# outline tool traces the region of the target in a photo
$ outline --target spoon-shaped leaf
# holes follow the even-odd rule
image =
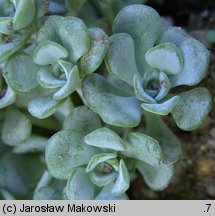
[[[66,189],[66,193],[69,199],[72,200],[92,200],[94,199],[95,191],[95,186],[91,181],[89,178],[88,174],[86,173],[84,168],[77,168],[73,170],[72,171],[68,180]]]
[[[127,156],[125,157],[130,157],[138,159],[145,162],[150,165],[155,167],[159,166],[162,160],[163,160],[163,156],[161,148],[158,142],[158,141],[147,135],[139,133],[133,133],[135,132],[128,134],[128,142],[126,147],[127,147],[125,152],[123,152],[121,153]]]
[[[29,119],[22,113],[18,110],[14,109],[8,109],[6,112],[5,117],[5,121],[3,125],[2,131],[2,135],[1,136],[4,143],[8,145],[14,146],[19,144],[27,140],[30,135],[32,127]]]
[[[143,176],[146,183],[151,189],[156,191],[160,191],[166,188],[170,182],[173,175],[173,165],[169,164],[162,164],[158,167],[153,167],[143,162],[139,161],[138,161],[136,165],[136,166],[139,171]]]
[[[100,128],[92,132],[86,136],[84,137],[84,141],[89,145],[104,149],[109,149],[118,151],[122,151],[125,150],[125,145],[124,141],[120,138],[118,134],[115,133],[115,132],[108,128],[102,127],[104,128]]]
[[[109,39],[105,32],[102,29],[98,28],[91,28],[89,29],[89,33],[91,40],[91,47],[88,53],[87,53],[83,56],[81,58],[79,62],[80,71],[81,73],[81,77],[85,77],[86,75],[91,73],[95,71],[101,64],[103,60],[109,46]]]
[[[16,96],[13,90],[8,86],[4,95],[1,99],[0,97],[0,109],[1,109],[10,105],[15,102],[16,98]]]
[[[61,179],[67,179],[69,176],[72,169],[86,164],[90,161],[91,157],[97,153],[98,151],[94,148],[85,144],[83,141],[83,135],[73,130],[62,130],[50,138],[47,144],[45,155],[46,161],[48,168],[49,172],[55,177]]]
[[[62,46],[57,43],[50,41],[43,41],[45,42],[40,43],[38,47],[35,49],[33,57],[34,62],[39,65],[47,65],[56,63],[58,59],[65,58],[68,56],[68,53],[66,49]]]
[[[165,43],[156,46],[147,51],[145,55],[146,62],[150,65],[151,68],[154,68],[160,71],[162,71],[166,73],[167,74],[173,74],[171,75],[179,74],[181,71],[183,67],[183,60],[179,50],[173,43]]]
[[[13,18],[11,17],[0,17],[0,33],[3,34],[10,35],[12,32],[12,22]]]
[[[63,100],[55,100],[51,97],[53,96],[47,95],[49,96],[41,96],[36,98],[32,100],[28,103],[28,109],[32,116],[36,117],[40,119],[46,118],[55,113],[56,109],[65,101]]]
[[[189,91],[181,93],[180,95],[180,99],[178,103],[171,112],[171,114],[179,128],[186,131],[190,131],[195,129],[199,127],[202,123],[210,111],[211,110],[212,100],[210,92],[205,88],[200,87]]]
[[[175,96],[162,103],[158,104],[150,104],[142,103],[141,106],[143,109],[149,112],[150,112],[160,115],[168,115],[173,109],[177,104],[179,102],[180,98],[180,96]]]
[[[34,89],[38,86],[37,78],[37,74],[39,69],[34,63],[31,57],[30,56],[23,53],[21,53],[11,57],[7,62],[5,66],[5,71],[4,75],[7,82],[12,89],[16,92],[21,93],[25,93],[29,92]]]
[[[118,78],[123,80],[132,86],[133,86],[133,76],[139,74],[136,64],[135,57],[135,53],[134,42],[131,36],[127,34],[123,33],[119,33],[114,35],[110,37],[110,46],[107,53],[105,61],[107,69],[108,69],[109,73]]]

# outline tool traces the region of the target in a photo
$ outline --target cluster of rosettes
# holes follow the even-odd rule
[[[101,28],[88,28],[81,19],[70,16],[51,16],[43,17],[50,6],[50,1],[35,0],[3,0],[0,4],[0,59],[2,72],[1,79],[1,88],[0,109],[14,103],[19,107],[28,109],[31,115],[39,119],[45,119],[53,115],[57,118],[63,128],[48,140],[47,146],[45,138],[30,134],[32,127],[30,118],[15,108],[7,110],[2,130],[2,141],[8,145],[14,146],[14,152],[24,153],[45,151],[45,159],[48,169],[44,174],[35,190],[34,199],[127,199],[126,193],[136,169],[142,174],[147,185],[154,190],[162,190],[168,185],[173,174],[173,163],[179,159],[181,154],[180,142],[163,121],[160,116],[171,114],[179,128],[189,131],[198,127],[209,113],[211,105],[211,96],[206,88],[199,87],[177,94],[175,87],[182,85],[193,86],[197,84],[205,77],[209,61],[209,53],[203,44],[192,38],[181,29],[173,27],[164,30],[161,18],[154,9],[143,5],[133,5],[123,8],[116,17],[113,26],[113,35],[109,37]],[[71,96],[76,90],[84,105],[74,108]],[[104,59],[108,74],[93,73],[101,66]],[[19,126],[19,130],[13,123],[15,119]],[[58,3],[52,0],[52,6]],[[65,8],[58,7],[59,11]]]

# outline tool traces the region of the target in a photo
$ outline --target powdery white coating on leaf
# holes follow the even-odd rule
[[[73,168],[81,166],[86,164],[90,161],[91,157],[97,153],[98,151],[94,148],[85,144],[83,141],[83,135],[73,130],[62,130],[50,138],[47,145],[45,153],[46,162],[48,167],[49,172],[55,177],[59,179],[67,179],[69,176]]]
[[[164,163],[173,163],[180,159],[182,152],[181,144],[179,140],[175,134],[171,131],[160,117],[160,116],[148,112],[144,112],[144,116],[146,119],[146,133],[158,141],[162,150]]]
[[[53,98],[57,100],[59,100],[63,99],[67,97],[76,90],[77,87],[79,83],[79,71],[77,66],[74,66],[70,72],[68,72],[68,75],[66,83],[63,87],[54,94]]]
[[[7,62],[5,66],[5,69],[4,76],[8,84],[15,92],[20,93],[25,93],[29,92],[34,89],[38,86],[37,78],[37,74],[39,69],[34,63],[32,59],[29,55],[23,54],[18,54],[16,55],[11,57]]]
[[[95,191],[95,187],[94,185],[89,178],[89,177],[86,173],[84,168],[79,168],[72,170],[72,171],[67,183],[66,192],[67,195],[70,200],[92,200],[94,199]]]
[[[173,169],[174,169],[173,165],[169,164],[162,164],[158,167],[153,167],[143,162],[139,161],[138,161],[136,166],[137,168],[143,176],[146,183],[151,189],[156,191],[160,191],[166,188],[170,182],[173,175]]]
[[[59,78],[55,77],[49,69],[45,67],[43,67],[38,71],[38,75],[37,78],[40,85],[44,88],[55,88],[63,86],[66,82],[65,80],[57,79]]]
[[[31,100],[28,104],[28,110],[31,114],[31,115],[40,119],[43,119],[48,117],[54,113],[55,113],[56,109],[66,100],[55,100],[51,97],[53,96],[41,96]]]
[[[175,96],[162,103],[158,104],[150,104],[142,103],[141,106],[143,109],[149,112],[150,112],[160,115],[168,115],[173,109],[177,104],[179,102],[180,98],[180,96]]]
[[[13,26],[14,30],[19,30],[23,28],[28,26],[33,20],[36,12],[35,4],[34,0],[19,0],[16,6],[15,5],[16,9],[13,19]]]
[[[113,28],[113,33],[127,33],[131,35],[134,40],[135,46],[136,62],[140,73],[143,74],[147,66],[145,60],[145,55],[146,51],[153,47],[159,36],[161,32],[162,24],[159,14],[152,8],[147,6],[138,4],[133,4],[135,5],[130,5],[124,8],[119,12],[114,21]]]
[[[67,51],[64,47],[57,43],[50,41],[45,41],[41,43],[40,43],[35,50],[33,55],[33,59],[36,64],[41,65],[45,65],[54,64],[58,59],[65,58],[68,56],[68,52]]]
[[[89,31],[89,33],[91,41],[91,46],[90,50],[86,54],[82,56],[79,62],[80,71],[81,73],[81,77],[85,77],[86,75],[91,73],[95,71],[101,64],[103,60],[109,46],[109,39],[107,35],[102,29],[98,28],[90,28]]]
[[[111,193],[115,196],[119,196],[123,194],[127,190],[128,190],[130,183],[130,175],[125,163],[121,158],[119,168],[119,173],[114,185],[111,191]]]
[[[116,158],[117,156],[117,154],[115,153],[102,153],[100,154],[94,155],[90,160],[87,166],[86,171],[87,172],[91,172],[97,165],[110,159]]]
[[[10,105],[15,102],[16,98],[16,96],[13,90],[8,86],[6,90],[5,94],[0,100],[0,109],[4,108]]]
[[[118,134],[108,128],[102,127],[104,128],[100,128],[92,132],[86,136],[84,137],[84,141],[89,145],[104,149],[109,149],[118,151],[122,151],[125,150],[125,145],[124,141],[120,138]]]
[[[160,146],[157,140],[156,140],[149,136],[144,134],[138,133],[133,132],[128,135],[128,139],[127,148],[125,152],[122,152],[125,156],[130,157],[141,160],[141,161],[145,162],[150,165],[155,167],[159,166],[161,162],[163,159],[163,154]]]
[[[211,109],[212,104],[212,100],[210,92],[205,88],[200,87],[189,91],[181,93],[179,102],[172,111],[171,114],[179,128],[186,131],[190,131],[195,129],[199,127],[207,116]]]
[[[125,33],[121,33],[117,34],[114,34],[114,35],[110,37],[110,46],[107,53],[105,60],[106,66],[109,72],[110,73],[114,76],[126,82],[132,86],[133,86],[133,76],[139,74],[136,64],[135,57],[135,53],[134,42],[131,36]]]
[[[79,132],[84,135],[85,135],[101,127],[101,122],[99,116],[94,112],[87,107],[85,106],[81,106],[73,109],[65,120],[63,125],[63,129],[68,129],[75,130]]]
[[[203,79],[206,74],[208,68],[209,60],[209,52],[205,46],[203,44],[196,40],[192,38],[180,28],[172,27],[165,31],[162,36],[159,42],[159,43],[163,43],[170,42],[175,44],[179,49],[183,59],[184,65],[184,66],[181,72],[177,75],[173,76],[169,76],[171,82],[173,86],[183,85],[187,85],[192,86],[197,84]]]
[[[182,57],[179,50],[178,49],[173,43],[165,43],[156,46],[147,51],[147,52],[145,55],[146,62],[150,65],[151,68],[154,68],[164,72],[167,74],[172,74],[174,75],[180,73],[183,67],[183,62]]]
[[[9,109],[6,111],[5,120],[5,121],[3,125],[1,137],[4,143],[11,146],[15,146],[18,145],[26,140],[27,140],[30,135],[32,127],[29,119],[22,113],[18,110],[14,109]]]
[[[65,17],[61,22],[59,28],[59,34],[62,42],[64,46],[68,51],[69,53],[69,57],[72,62],[72,63],[76,63],[78,59],[89,51],[90,47],[90,38],[87,27],[81,19],[74,17]]]

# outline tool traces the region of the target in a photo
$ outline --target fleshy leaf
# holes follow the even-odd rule
[[[91,28],[89,29],[89,33],[91,40],[91,47],[88,53],[87,53],[83,56],[81,58],[79,62],[80,71],[81,73],[81,77],[85,77],[86,75],[91,73],[95,71],[101,64],[103,60],[109,46],[109,39],[105,32],[102,29],[98,28]]]
[[[126,166],[123,160],[121,158],[119,168],[119,173],[115,183],[111,191],[114,196],[119,196],[123,194],[129,187],[130,183],[130,176]]]
[[[47,95],[49,96],[41,96],[36,98],[32,100],[28,103],[28,109],[32,116],[36,117],[40,119],[46,118],[55,113],[56,109],[65,101],[63,100],[55,100],[51,97],[53,96]]]
[[[25,141],[30,135],[32,127],[29,119],[22,113],[18,110],[14,109],[8,109],[6,112],[5,117],[5,121],[3,125],[2,132],[1,136],[4,143],[8,145],[13,146],[17,145]]]
[[[94,155],[90,160],[86,169],[86,172],[91,172],[97,165],[110,159],[116,158],[117,156],[117,154],[115,153],[103,153],[95,155]]]
[[[188,35],[180,28],[173,27],[168,29],[168,30],[164,32],[161,38],[160,43],[170,42],[175,44],[179,49],[183,59],[184,65],[183,70],[177,75],[168,76],[173,86],[183,85],[187,85],[192,86],[198,84],[205,76],[208,68],[209,60],[209,52],[205,46],[198,41],[192,38]]]
[[[108,80],[102,76],[97,74],[89,74],[84,80],[82,84],[82,89],[84,98],[87,102],[91,109],[98,113],[103,120],[105,122],[112,125],[124,127],[133,127],[139,124],[141,115],[141,111],[139,103],[136,98],[127,96],[127,93],[122,91],[123,90],[114,85]]]
[[[125,152],[121,152],[128,157],[131,157],[137,159],[138,159],[152,166],[158,167],[163,159],[163,156],[161,148],[158,142],[158,141],[147,135],[139,133],[133,133],[135,132],[128,134],[128,142],[126,147],[127,147]]]
[[[12,22],[13,18],[11,17],[0,17],[0,33],[4,34],[9,35],[12,33]]]
[[[31,135],[27,140],[21,143],[13,149],[13,152],[17,154],[31,153],[40,152],[44,152],[45,150],[46,144],[48,140],[48,139],[41,136],[35,135]]]
[[[37,78],[40,85],[44,88],[55,88],[63,86],[66,82],[65,80],[57,79],[59,78],[55,77],[49,69],[45,67],[43,67],[39,70]]]
[[[118,134],[115,133],[115,132],[108,128],[102,127],[104,128],[100,128],[92,132],[86,136],[84,137],[84,141],[89,145],[104,149],[109,149],[118,151],[122,151],[125,150],[125,145],[124,141],[120,138]]]
[[[156,11],[153,8],[143,5],[136,4],[138,5],[130,5],[122,9],[118,14],[115,19],[113,26],[113,33],[129,33],[134,40],[135,46],[135,50],[137,66],[141,74],[143,74],[147,67],[145,60],[145,55],[146,51],[153,47],[159,36],[160,35],[162,26],[160,17]]]
[[[146,62],[150,65],[150,67],[166,73],[167,74],[172,75],[179,74],[181,71],[183,67],[183,60],[179,50],[178,49],[173,43],[165,43],[156,46],[147,51],[147,52],[145,55]]]
[[[39,69],[34,63],[31,57],[30,56],[23,53],[24,54],[18,54],[14,56],[11,57],[7,62],[5,67],[5,71],[4,75],[7,82],[12,89],[16,92],[21,93],[25,93],[29,92],[34,89],[38,86],[37,77],[38,69]]]
[[[67,97],[76,90],[77,87],[79,83],[79,71],[77,66],[74,66],[70,72],[68,74],[67,80],[65,85],[59,90],[54,94],[53,98],[57,100],[59,100],[63,99]]]
[[[141,106],[144,110],[160,115],[168,115],[173,109],[177,104],[179,102],[180,98],[180,96],[175,96],[162,103],[158,104],[150,104],[142,103]]]
[[[99,116],[87,107],[85,106],[79,106],[81,107],[77,107],[71,111],[69,115],[65,120],[63,127],[63,129],[68,129],[75,130],[84,135],[85,135],[101,127],[101,122]]]
[[[59,26],[59,34],[61,39],[64,46],[68,51],[69,53],[69,57],[72,62],[72,63],[76,63],[78,59],[89,51],[90,47],[90,38],[87,27],[86,26],[81,19],[74,17],[65,17],[61,22]]]
[[[134,75],[133,82],[134,82],[133,86],[134,84],[134,88],[135,94],[137,98],[138,99],[144,102],[149,103],[156,103],[155,99],[153,98],[145,92],[143,88],[140,80],[137,75]]]
[[[200,87],[189,91],[181,93],[180,95],[180,99],[178,103],[171,112],[171,114],[179,128],[186,131],[190,131],[195,129],[200,126],[210,111],[211,109],[212,104],[212,100],[210,92],[205,88]]]
[[[10,105],[15,102],[16,98],[16,96],[13,90],[8,86],[4,95],[1,99],[0,97],[0,109],[1,109]]]
[[[158,167],[153,167],[143,162],[139,161],[138,161],[136,165],[137,168],[143,176],[146,183],[151,189],[156,191],[160,191],[166,188],[170,182],[173,175],[173,165],[169,164],[162,164]]]
[[[55,177],[61,179],[67,179],[69,176],[72,169],[86,164],[90,161],[91,157],[97,153],[98,151],[94,148],[87,145],[83,142],[83,138],[81,134],[73,130],[62,130],[50,138],[47,145],[45,154],[46,160],[47,165],[50,173]]]
[[[182,153],[181,144],[179,140],[175,134],[171,131],[161,118],[157,115],[147,112],[145,112],[144,115],[146,119],[147,133],[149,135],[159,141],[163,154],[163,159],[165,163],[173,163],[179,160],[181,156]]]
[[[111,192],[112,186],[113,188],[113,183],[111,183],[109,184],[102,188],[102,189],[95,199],[96,200],[128,200],[128,198],[126,194],[122,194],[119,196],[114,196]]]
[[[94,185],[89,178],[88,174],[86,173],[84,168],[77,168],[73,170],[72,171],[68,180],[66,189],[66,193],[69,199],[72,200],[93,200],[94,198],[95,191],[95,187]]]
[[[35,4],[34,0],[19,0],[16,6],[16,9],[13,20],[13,27],[15,30],[19,30],[23,28],[28,26],[33,20],[36,12]]]
[[[110,37],[110,46],[107,53],[105,61],[107,69],[108,69],[109,73],[118,78],[123,80],[132,86],[133,86],[133,76],[139,74],[136,64],[135,59],[135,53],[134,42],[131,36],[127,34],[123,33],[119,33],[114,35]]]
[[[68,52],[67,51],[64,47],[57,43],[50,41],[45,41],[41,43],[40,43],[38,47],[35,49],[33,57],[34,62],[39,65],[47,65],[56,63],[58,59],[65,58],[68,56]]]
[[[114,181],[117,177],[118,173],[116,172],[112,172],[107,174],[99,172],[98,172],[95,170],[93,170],[93,171],[89,173],[91,181],[96,185],[99,187],[105,186],[105,185],[109,184],[109,183]]]

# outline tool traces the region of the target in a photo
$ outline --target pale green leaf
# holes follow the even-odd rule
[[[65,85],[56,92],[53,96],[54,99],[59,100],[63,99],[69,96],[69,95],[75,91],[79,83],[79,71],[77,66],[74,66],[70,72],[68,74],[67,80]]]
[[[81,73],[81,77],[85,77],[86,75],[91,73],[95,71],[101,64],[103,60],[109,46],[109,39],[105,32],[102,29],[98,28],[91,28],[89,29],[89,33],[91,40],[91,47],[89,51],[89,52],[82,56],[79,62],[80,71]]]
[[[16,96],[13,90],[8,86],[4,95],[1,99],[0,97],[0,109],[4,108],[10,105],[15,102],[16,98]]]
[[[77,107],[70,112],[69,116],[65,119],[63,127],[63,129],[70,129],[75,130],[79,132],[84,135],[85,135],[101,127],[101,122],[99,116],[87,107],[85,106],[79,106],[81,107]]]
[[[8,109],[6,112],[5,116],[5,120],[3,125],[2,132],[1,136],[4,143],[8,145],[13,146],[18,145],[26,140],[27,140],[30,135],[32,127],[30,122],[29,118],[22,113],[18,110],[14,109]]]
[[[110,37],[110,46],[107,53],[105,61],[108,71],[114,76],[126,82],[132,86],[133,86],[133,79],[134,75],[138,75],[139,73],[136,64],[135,57],[135,53],[134,42],[131,36],[127,34],[123,33],[119,33],[114,35]]]
[[[34,62],[39,65],[47,65],[56,63],[58,59],[65,58],[68,56],[68,52],[67,51],[64,47],[57,43],[50,41],[45,41],[41,43],[40,43],[38,47],[35,49],[33,57]]]
[[[89,177],[86,173],[84,168],[77,168],[73,170],[72,171],[68,180],[66,189],[66,193],[69,199],[72,200],[93,200],[94,198],[95,191],[95,187],[94,185],[89,178]]]
[[[84,137],[84,141],[89,145],[104,149],[108,149],[112,150],[121,151],[125,150],[125,145],[124,141],[120,138],[118,134],[115,133],[115,132],[108,128],[102,127],[104,128],[100,128],[92,132],[86,136]]]
[[[53,114],[56,110],[64,101],[65,100],[55,100],[51,97],[53,96],[47,95],[49,96],[41,96],[36,98],[32,100],[28,103],[28,110],[31,114],[33,116],[40,119],[46,118]]]
[[[137,133],[133,132],[128,135],[128,142],[126,147],[127,147],[125,152],[121,152],[127,157],[130,157],[141,160],[142,161],[152,166],[156,166],[155,167],[159,166],[161,162],[163,159],[163,154],[160,146],[158,142],[158,141],[147,135],[141,133]]]
[[[65,17],[61,22],[59,26],[59,34],[61,39],[64,46],[68,51],[69,53],[69,57],[72,62],[72,63],[76,63],[78,59],[89,51],[90,47],[90,38],[87,27],[86,26],[81,19],[74,17],[69,16],[71,17]]]
[[[135,46],[136,62],[140,73],[143,74],[147,66],[145,60],[145,53],[152,47],[153,47],[159,36],[160,35],[162,26],[160,17],[156,11],[152,8],[145,5],[137,5],[133,4],[135,5],[130,5],[122,9],[118,14],[115,19],[113,26],[113,33],[129,33],[134,40]]]
[[[23,28],[28,26],[33,20],[36,12],[35,4],[34,0],[19,0],[17,5],[16,6],[16,10],[13,19],[13,27],[15,30],[19,30]]]
[[[136,165],[136,166],[139,171],[143,176],[146,183],[152,190],[159,191],[164,190],[169,184],[173,175],[173,165],[169,164],[162,164],[158,167],[153,167],[143,162],[139,161],[138,161]]]
[[[150,104],[142,103],[141,106],[143,109],[149,112],[150,112],[160,115],[168,115],[174,108],[179,102],[180,98],[180,96],[175,96],[162,103],[156,104],[158,103],[154,104]]]
[[[7,62],[5,67],[5,71],[4,75],[7,82],[12,89],[16,92],[21,93],[25,93],[29,92],[34,89],[38,86],[37,78],[37,74],[39,69],[34,63],[32,59],[29,55],[22,53],[11,57]]]
[[[119,169],[119,173],[114,185],[111,191],[114,196],[119,196],[123,194],[129,187],[130,183],[130,176],[128,171],[126,165],[122,159],[120,161]]]
[[[180,94],[180,99],[178,103],[171,112],[171,114],[179,128],[186,131],[190,131],[195,129],[199,127],[202,123],[210,111],[211,110],[212,102],[212,98],[210,93],[206,88],[200,87],[199,87]]]
[[[146,61],[150,66],[150,67],[158,70],[167,74],[172,75],[178,74],[182,71],[183,65],[183,60],[179,50],[173,43],[163,43],[152,48],[146,52],[145,57]]]
[[[83,138],[81,134],[73,130],[62,130],[50,138],[47,144],[45,155],[46,161],[48,168],[49,172],[55,177],[61,179],[67,179],[69,176],[72,169],[86,164],[90,161],[91,157],[98,152],[96,149],[87,145],[83,142]]]
[[[11,17],[0,17],[0,33],[4,34],[9,35],[12,33],[12,22],[13,18]]]

